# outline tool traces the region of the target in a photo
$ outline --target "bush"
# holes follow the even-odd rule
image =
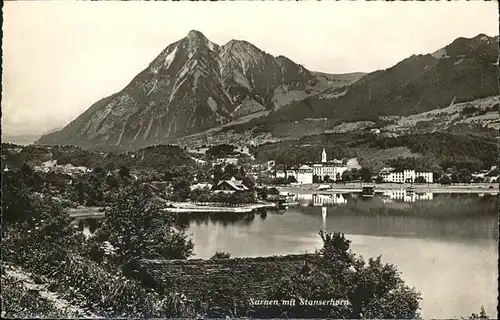
[[[209,259],[213,260],[228,259],[230,258],[230,254],[225,252],[217,252]]]
[[[426,183],[426,179],[422,176],[418,176],[415,180],[415,183]]]

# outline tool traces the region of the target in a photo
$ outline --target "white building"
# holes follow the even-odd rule
[[[238,158],[217,158],[215,162],[214,161],[213,166],[220,164],[232,164],[237,165],[238,163]]]
[[[312,184],[313,182],[313,168],[309,167],[311,166],[304,165],[300,167],[297,172],[297,182],[300,184]]]
[[[331,181],[336,181],[341,179],[343,172],[348,170],[346,166],[342,166],[342,160],[336,160],[328,161],[327,158],[325,149],[323,148],[321,159],[321,163],[313,164],[313,175],[318,176],[323,181],[327,175]]]
[[[290,177],[295,177],[296,179],[297,175],[297,174],[295,170],[287,170],[287,176]]]
[[[276,178],[285,178],[286,174],[285,171],[281,170],[277,170],[276,173]]]
[[[343,166],[338,166],[330,163],[327,163],[323,164],[314,164],[313,167],[313,174],[319,176],[323,181],[327,175],[331,181],[336,181],[341,179],[343,172],[348,171],[347,167]]]
[[[411,183],[415,182],[416,178],[420,177],[420,176],[424,178],[426,183],[433,183],[433,172],[417,172],[414,170],[405,170],[402,172],[393,171],[392,169],[385,168],[379,173],[385,182],[402,183]]]

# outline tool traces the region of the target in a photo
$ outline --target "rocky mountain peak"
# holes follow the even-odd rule
[[[187,35],[187,38],[190,39],[198,39],[207,40],[207,39],[200,31],[196,30],[190,30]]]
[[[247,41],[232,40],[222,47],[212,42],[197,30],[191,30],[185,37],[167,47],[139,74],[121,91],[97,102],[61,131],[42,137],[41,143],[74,144],[85,146],[106,146],[132,148],[161,143],[170,143],[180,137],[213,128],[257,112],[275,109],[291,101],[313,94],[312,90],[305,91],[315,78],[309,71],[287,59],[273,57]]]

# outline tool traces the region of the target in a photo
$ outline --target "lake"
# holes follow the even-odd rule
[[[314,195],[310,194],[296,195],[293,200],[299,202],[300,206],[290,207],[285,212],[239,217],[223,215],[201,216],[194,217],[185,222],[195,244],[195,255],[199,258],[209,258],[217,251],[228,252],[233,257],[278,255],[282,254],[312,252],[322,246],[318,231],[324,229],[345,233],[352,242],[351,249],[366,259],[381,255],[384,262],[395,264],[408,285],[415,287],[422,292],[421,313],[426,318],[458,318],[467,316],[484,306],[490,316],[496,316],[497,295],[498,249],[497,244],[498,234],[497,197],[489,194],[434,194],[430,193],[410,194],[403,190],[397,191],[379,194],[372,198],[364,198],[357,194]]]
[[[300,204],[282,211],[243,216],[231,214],[184,216],[181,220],[195,243],[195,258],[209,258],[217,251],[230,253],[232,257],[263,256],[311,252],[322,247],[322,243],[318,233],[320,229],[345,233],[351,241],[351,249],[365,259],[381,255],[384,262],[396,265],[406,283],[422,292],[421,313],[426,318],[455,318],[466,317],[473,312],[478,313],[483,305],[490,316],[495,316],[497,303],[498,219],[497,213],[498,197],[491,194],[455,194],[409,193],[404,190],[396,190],[377,194],[372,198],[365,198],[355,193],[325,195],[297,194],[291,200]],[[87,235],[91,235],[100,225],[99,219],[83,219],[78,221],[79,228]]]

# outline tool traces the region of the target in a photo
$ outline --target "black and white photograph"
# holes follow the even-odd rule
[[[2,11],[1,186],[1,317],[21,319],[440,319],[481,320],[498,319],[500,102],[499,79],[499,5],[497,1],[48,1],[4,1]]]

